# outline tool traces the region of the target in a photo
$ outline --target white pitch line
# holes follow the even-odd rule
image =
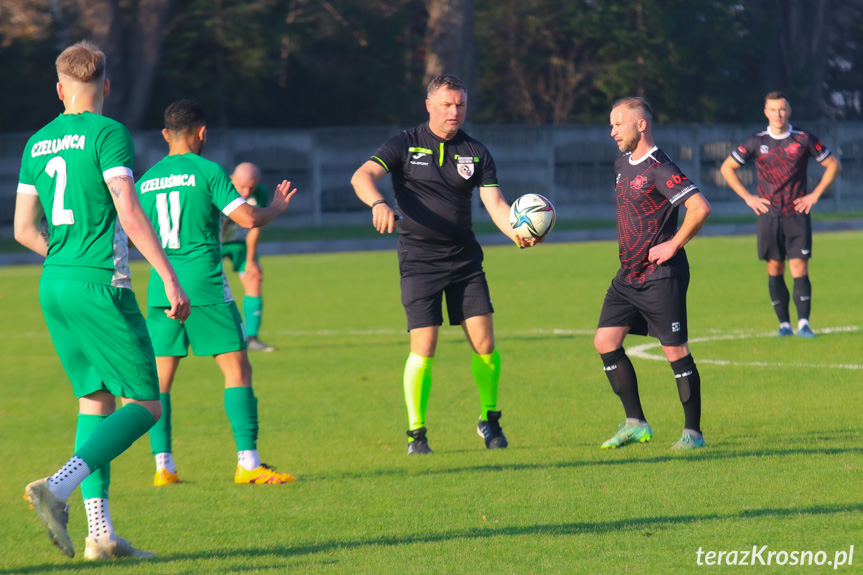
[[[399,335],[408,335],[407,330],[397,330],[379,329],[377,330],[281,330],[269,332],[274,334],[298,337],[319,336],[343,336],[347,335],[356,336]],[[495,333],[500,336],[558,335],[565,336],[571,335],[588,336],[593,336],[596,330],[552,328],[552,329],[512,330],[504,330],[496,329]],[[448,326],[441,330],[441,334],[458,334],[462,336],[463,332],[457,327]]]
[[[699,357],[696,363],[702,363],[729,366],[784,367],[828,368],[839,369],[863,370],[863,364],[830,364],[795,362],[771,362],[757,361],[747,362],[724,360],[707,359]],[[703,337],[689,339],[689,343],[770,337],[776,337],[775,331],[768,332],[748,333],[744,332]],[[648,352],[662,347],[658,341],[627,348],[627,354],[633,357],[658,361],[667,361],[666,356],[653,354]],[[860,331],[860,326],[840,326],[838,327],[819,329],[819,333],[843,333]]]
[[[279,330],[265,332],[285,336],[295,337],[384,336],[407,336],[407,330],[379,329],[375,330]],[[696,363],[729,366],[782,367],[832,368],[837,369],[863,370],[863,364],[831,364],[792,362],[772,362],[754,361],[750,362],[710,359],[699,357]],[[596,330],[580,329],[552,328],[548,329],[518,330],[495,330],[499,336],[521,336],[542,335],[565,336],[593,336]],[[735,330],[730,333],[726,332],[715,335],[691,338],[689,343],[770,337],[776,337],[775,332],[748,332]],[[648,352],[662,347],[658,340],[627,348],[627,353],[632,357],[657,361],[668,361],[663,354],[658,355]],[[0,338],[48,338],[50,334],[46,332],[10,333],[0,333]],[[860,331],[860,326],[841,326],[829,328],[819,329],[818,333],[846,333]],[[441,334],[462,334],[461,330],[454,327],[446,327]]]

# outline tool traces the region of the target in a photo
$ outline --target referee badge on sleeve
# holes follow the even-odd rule
[[[474,157],[457,157],[458,167],[458,171],[459,175],[465,179],[470,179],[474,174]]]

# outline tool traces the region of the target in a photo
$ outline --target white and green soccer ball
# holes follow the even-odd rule
[[[510,222],[517,235],[526,238],[541,238],[546,236],[554,227],[556,220],[555,208],[547,198],[538,194],[525,194],[516,199],[513,203],[510,210]]]

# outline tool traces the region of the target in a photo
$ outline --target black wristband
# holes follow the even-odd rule
[[[386,200],[382,199],[381,199],[374,202],[373,203],[371,207],[372,209],[377,205],[382,204],[386,204]]]

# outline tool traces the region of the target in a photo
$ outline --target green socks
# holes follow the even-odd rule
[[[404,373],[404,387],[406,404],[408,412],[410,431],[425,426],[425,414],[432,381],[432,370],[433,358],[427,358],[411,353],[406,362]],[[481,419],[486,421],[488,411],[497,411],[497,398],[500,375],[500,357],[496,348],[492,354],[486,355],[473,354],[472,373],[478,389],[482,406]]]
[[[425,424],[425,414],[432,381],[432,369],[433,357],[427,358],[411,353],[406,362],[404,373],[404,391],[409,420],[409,430],[421,429]]]
[[[153,426],[155,421],[151,413],[146,408],[130,402],[94,426],[90,435],[76,451],[75,455],[85,462],[90,469],[94,471],[106,465],[122,453]]]
[[[243,313],[245,321],[246,333],[246,337],[257,337],[260,328],[262,316],[262,297],[245,296],[243,303]]]
[[[234,387],[225,389],[224,396],[225,410],[232,428],[238,451],[255,450],[258,437],[258,417],[257,400],[251,387]]]
[[[160,393],[160,398],[162,406],[162,414],[160,418],[150,430],[149,434],[152,452],[154,455],[159,453],[172,452],[171,402],[170,393]]]
[[[500,375],[500,357],[496,347],[492,354],[486,355],[474,354],[472,362],[472,373],[479,392],[482,406],[480,419],[487,422],[487,417],[488,411],[497,411],[497,399]]]
[[[92,498],[106,499],[108,495],[110,480],[110,462],[103,466],[92,473],[80,484],[82,496],[85,501]],[[75,442],[75,451],[79,450],[86,442],[90,437],[95,429],[109,416],[101,415],[78,414]]]

